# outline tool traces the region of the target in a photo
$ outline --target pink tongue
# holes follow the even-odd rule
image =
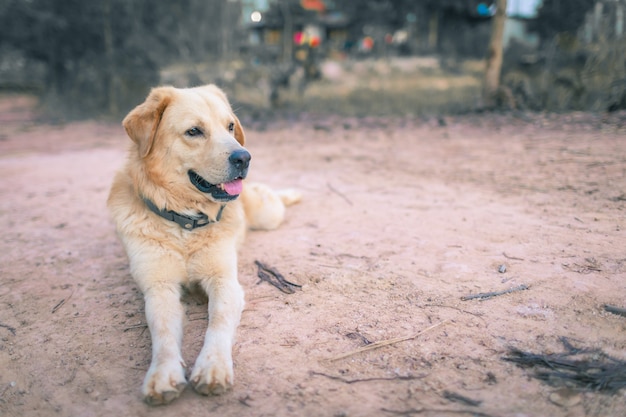
[[[223,184],[224,190],[230,195],[237,195],[241,193],[242,191],[242,184],[243,184],[241,179],[236,179],[236,180],[226,183]]]

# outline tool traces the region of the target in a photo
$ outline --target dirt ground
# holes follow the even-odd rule
[[[285,224],[274,232],[251,232],[240,256],[240,280],[246,291],[246,305],[234,350],[235,384],[233,391],[218,397],[201,397],[189,388],[170,406],[152,408],[142,402],[139,388],[150,361],[150,339],[145,324],[143,301],[129,274],[128,263],[105,206],[109,184],[129,142],[120,125],[90,122],[55,125],[38,124],[30,99],[13,96],[0,99],[0,297],[0,415],[9,416],[157,416],[208,415],[231,416],[626,416],[626,392],[607,394],[548,385],[532,377],[533,371],[502,360],[510,346],[538,353],[562,352],[561,336],[579,347],[599,349],[616,358],[626,359],[626,318],[603,311],[605,303],[626,308],[626,115],[483,115],[426,119],[358,119],[301,117],[297,120],[247,123],[248,147],[253,155],[251,178],[278,187],[296,187],[304,192],[303,202],[290,208]],[[201,345],[206,322],[206,304],[188,299],[184,341],[184,361],[192,365]],[[256,277],[255,259],[274,267],[303,288],[288,295]],[[530,288],[482,300],[461,297],[516,288],[523,284]],[[390,341],[386,346],[357,351],[378,341]]]

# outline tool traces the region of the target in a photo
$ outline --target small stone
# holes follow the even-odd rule
[[[550,394],[548,398],[553,403],[559,406],[564,407],[573,407],[581,402],[581,397],[579,393],[571,389],[567,388],[562,388]]]
[[[498,272],[501,273],[505,273],[507,270],[506,266],[503,264],[498,267]]]

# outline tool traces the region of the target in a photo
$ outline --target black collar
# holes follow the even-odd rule
[[[166,219],[174,222],[186,230],[191,230],[213,223],[219,222],[225,205],[221,205],[215,220],[209,219],[207,215],[203,213],[200,213],[196,216],[187,216],[170,210],[160,209],[150,200],[146,198],[143,199],[149,209],[158,215]]]

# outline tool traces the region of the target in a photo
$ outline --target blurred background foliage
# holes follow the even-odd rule
[[[0,92],[26,92],[38,95],[43,109],[49,114],[68,119],[98,116],[118,118],[143,99],[151,87],[163,83],[182,87],[214,82],[226,89],[237,107],[255,117],[284,112],[309,112],[354,115],[415,115],[467,112],[482,109],[480,93],[495,0],[179,0],[174,2],[147,0],[0,0]],[[626,109],[626,43],[624,32],[626,0],[509,0],[509,6],[530,2],[536,6],[530,13],[509,8],[506,29],[517,36],[507,37],[498,106],[504,110],[553,111],[582,110],[600,111]]]

